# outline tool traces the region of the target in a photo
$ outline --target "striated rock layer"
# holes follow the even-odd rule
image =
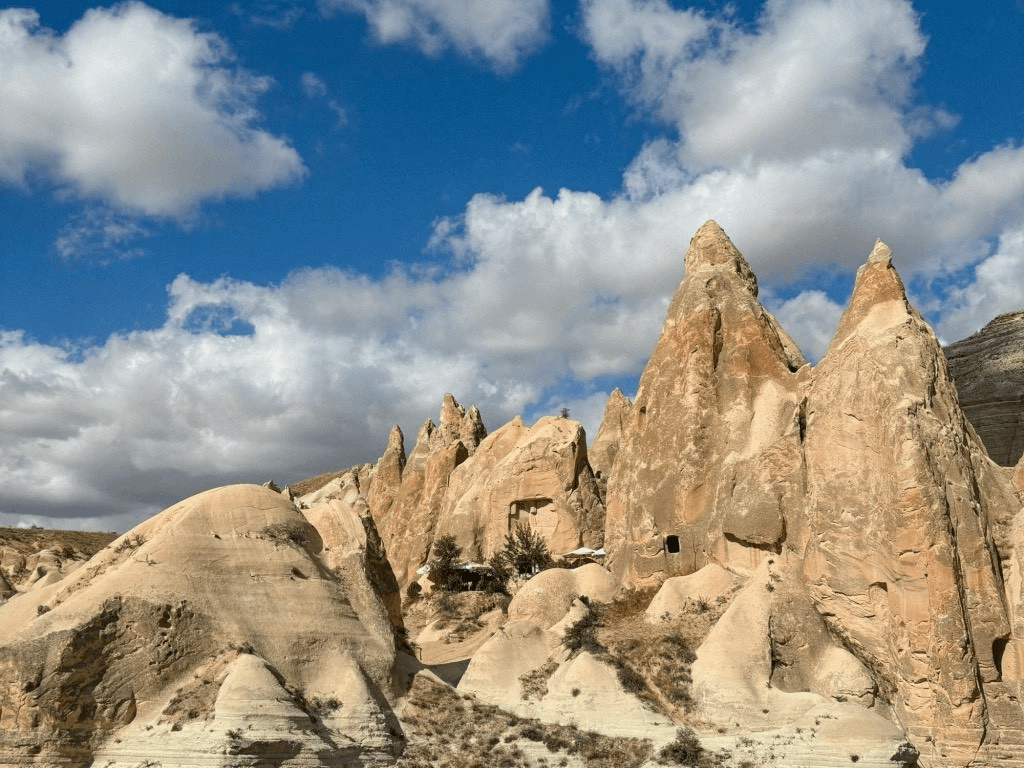
[[[623,428],[608,490],[606,539],[613,572],[634,585],[655,584],[714,563],[741,574],[785,572],[760,584],[758,596],[738,601],[734,628],[713,632],[717,643],[700,647],[694,673],[708,718],[728,709],[753,726],[762,710],[770,720],[805,706],[796,694],[858,701],[903,727],[921,754],[921,765],[993,765],[1007,755],[1024,755],[1024,713],[1020,705],[1024,672],[1024,523],[1010,474],[991,461],[961,410],[945,359],[931,329],[909,304],[887,247],[879,241],[858,274],[854,293],[823,360],[812,371],[756,298],[756,282],[742,256],[715,223],[707,222],[691,240],[681,282]],[[826,679],[825,659],[840,671]]]
[[[1002,466],[1014,466],[1024,453],[1024,310],[998,316],[978,332],[945,348],[950,371],[956,383],[961,407],[986,447],[991,458]]]
[[[399,750],[397,724],[387,700],[394,698],[395,634],[383,602],[366,598],[367,574],[383,566],[342,557],[333,572],[323,554],[325,538],[338,544],[343,537],[335,529],[324,538],[288,499],[264,487],[249,485],[215,489],[175,505],[130,531],[65,579],[14,597],[0,608],[0,765],[134,766],[157,755],[162,766],[255,764],[320,765],[390,764]]]

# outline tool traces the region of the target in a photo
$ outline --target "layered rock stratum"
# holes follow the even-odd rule
[[[15,596],[0,608],[0,765],[136,766],[152,759],[164,766],[227,766],[241,763],[307,765],[391,764],[399,750],[397,723],[388,703],[395,695],[396,632],[382,603],[365,600],[358,583],[376,568],[372,563],[352,564],[346,552],[332,571],[323,542],[338,539],[329,529],[324,537],[290,501],[266,488],[252,485],[215,489],[175,505],[130,531],[66,578]]]
[[[950,371],[956,383],[961,407],[985,445],[991,458],[1002,466],[1014,466],[1024,453],[1024,310],[999,315],[971,337],[950,344],[944,349]]]

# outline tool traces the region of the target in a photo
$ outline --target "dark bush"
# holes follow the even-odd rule
[[[454,535],[449,534],[436,539],[433,546],[434,558],[431,562],[430,579],[439,589],[449,591],[457,591],[461,589],[461,575],[456,567],[460,560],[462,553]]]
[[[692,768],[696,768],[700,765],[704,750],[692,729],[684,727],[677,730],[676,739],[662,748],[658,754],[658,761],[663,764],[673,764]]]

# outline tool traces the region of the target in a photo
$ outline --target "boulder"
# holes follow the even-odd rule
[[[651,622],[658,622],[668,617],[673,619],[684,613],[688,602],[702,600],[713,604],[719,597],[725,598],[740,585],[740,580],[732,573],[712,562],[691,575],[671,577],[663,583],[649,605],[645,613],[646,619]]]
[[[508,607],[509,621],[527,620],[547,630],[563,619],[575,600],[583,594],[596,603],[611,603],[621,591],[621,585],[610,572],[595,564],[588,564],[572,570],[556,568],[546,570],[531,579],[516,593]]]

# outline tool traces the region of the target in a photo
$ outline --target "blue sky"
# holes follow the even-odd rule
[[[947,342],[970,334],[998,313],[1024,306],[1024,1],[908,3],[901,0],[784,0],[740,3],[649,0],[242,0],[228,4],[176,2],[98,6],[66,2],[0,9],[0,272],[7,290],[0,308],[0,522],[122,528],[195,491],[235,480],[282,482],[377,457],[392,423],[401,423],[410,451],[419,423],[437,413],[444,391],[480,408],[490,429],[521,412],[527,420],[568,406],[593,435],[611,386],[631,392],[657,334],[691,234],[707,218],[718,219],[759,275],[763,299],[812,359],[820,355],[847,298],[853,274],[878,236],[888,242],[915,301]]]

